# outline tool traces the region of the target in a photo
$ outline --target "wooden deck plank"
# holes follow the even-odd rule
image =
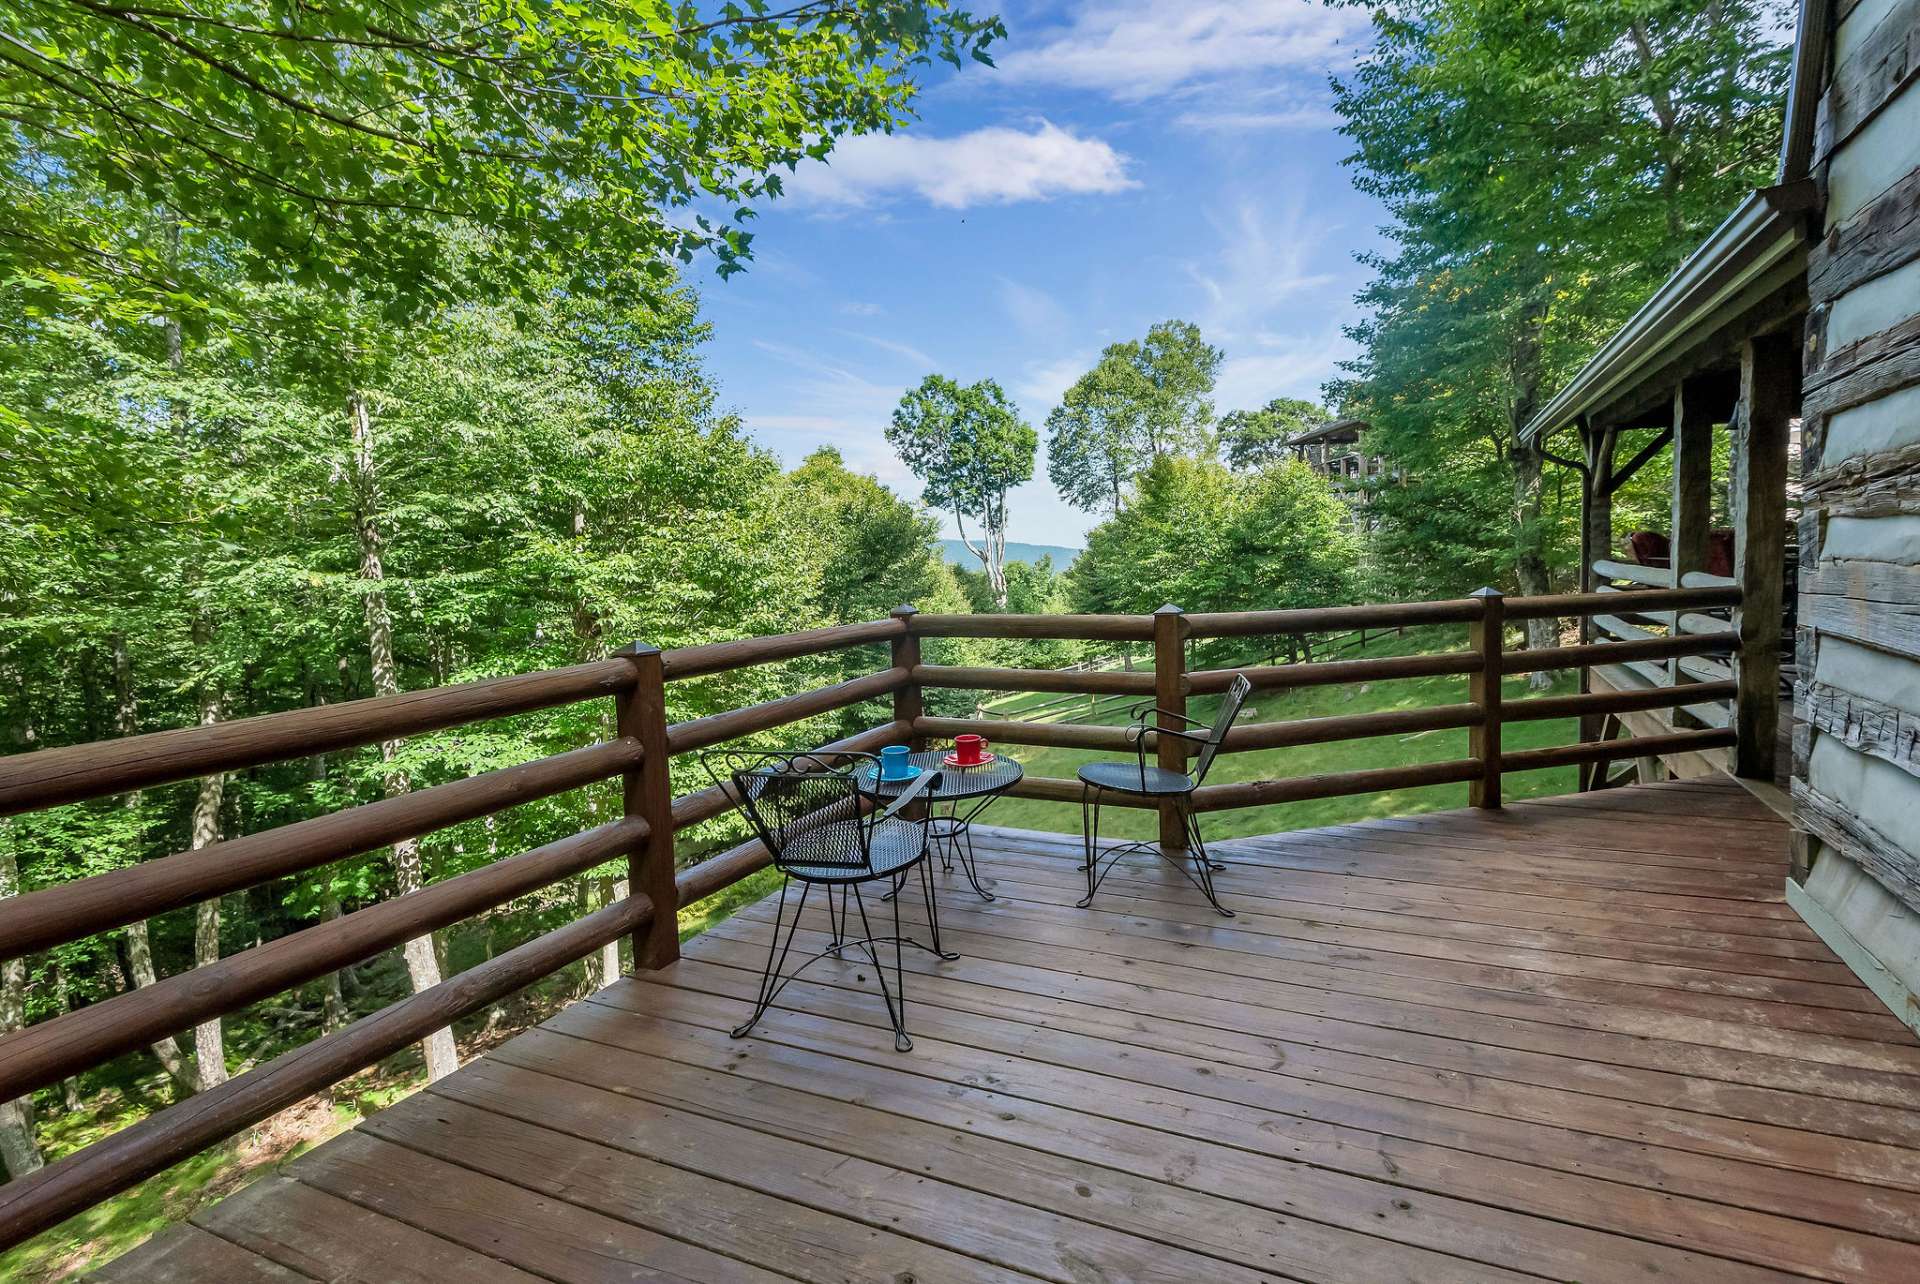
[[[731,1074],[796,1083],[796,1070],[818,1083],[824,1067],[867,1099],[971,1130],[1000,1131],[1010,1139],[1216,1194],[1272,1210],[1301,1213],[1323,1221],[1506,1264],[1557,1279],[1645,1278],[1655,1276],[1702,1280],[1782,1278],[1780,1273],[1550,1221],[1429,1190],[1407,1181],[1392,1152],[1368,1151],[1353,1158],[1371,1169],[1365,1178],[1310,1162],[1250,1121],[1222,1130],[1199,1123],[1167,1129],[1168,1110],[1116,1112],[1097,1098],[1069,1091],[1037,1094],[994,1074],[932,1065],[914,1057],[881,1057],[870,1027],[811,1017],[788,1037],[729,1042],[715,1015],[738,1007],[720,1004],[701,1016],[698,996],[677,989],[687,1021],[596,1002],[570,1009],[567,1029],[599,1041],[681,1060],[705,1040],[725,1049]],[[616,999],[625,992],[615,987],[601,996]]]
[[[570,1281],[659,1280],[766,1284],[795,1277],[766,1270],[563,1200],[533,1193],[522,1186],[431,1157],[372,1134],[369,1121],[294,1161],[289,1175],[340,1198],[549,1279]]]
[[[1402,936],[1424,937],[1481,949],[1527,950],[1640,964],[1663,964],[1748,978],[1774,978],[1831,985],[1856,992],[1854,974],[1836,957],[1794,957],[1740,950],[1725,937],[1708,946],[1534,927],[1525,928],[1429,915],[1419,916],[1358,906],[1286,900],[1274,893],[1288,890],[1276,880],[1242,878],[1222,881],[1235,897],[1235,929],[1285,937],[1331,929],[1384,934],[1389,949]],[[1051,859],[996,852],[990,890],[1003,897],[1049,907],[1060,906],[1062,891],[1084,887],[1084,877]],[[1218,924],[1218,917],[1210,907],[1183,896],[1154,900],[1134,899],[1130,893],[1145,889],[1118,870],[1091,908],[1097,913],[1119,912],[1173,923]],[[1266,895],[1248,891],[1248,885],[1265,886]]]
[[[1003,1094],[1147,1123],[1166,1134],[1165,1146],[1192,1138],[1356,1175],[1385,1176],[1394,1183],[1555,1221],[1577,1221],[1600,1232],[1622,1254],[1630,1242],[1638,1259],[1682,1279],[1747,1278],[1752,1270],[1796,1272],[1817,1278],[1868,1281],[1920,1270],[1920,1246],[1824,1228],[1813,1237],[1804,1224],[1638,1186],[1553,1170],[1535,1162],[1474,1154],[1459,1146],[1400,1137],[1387,1130],[1405,1123],[1389,1110],[1347,1109],[1335,1123],[1302,1113],[1293,1080],[1279,1088],[1217,1062],[1131,1047],[1098,1049],[1089,1041],[1061,1037],[1065,1055],[997,1039],[989,1021],[960,1021],[922,1005],[916,1010],[916,1044],[930,1055],[912,1057],[913,1067],[952,1081],[988,1080]],[[755,1033],[754,1042],[791,1044],[873,1064],[887,1049],[865,1017],[878,998],[807,986],[805,1012],[786,1012]],[[633,1002],[671,1017],[716,1028],[739,1010],[741,992],[722,982],[705,996],[678,984],[655,984],[658,994],[636,995],[614,986],[595,1003]],[[1585,1153],[1622,1149],[1568,1131],[1563,1144]],[[1073,1055],[1101,1056],[1098,1070],[1070,1063]],[[1877,1259],[1863,1271],[1855,1267],[1861,1251]],[[1683,1253],[1689,1260],[1667,1259],[1655,1249]],[[1553,1156],[1535,1147],[1532,1158],[1551,1162]]]
[[[1118,869],[1091,910],[1079,910],[1078,838],[980,827],[976,844],[993,903],[942,877],[942,928],[961,959],[906,958],[912,1054],[896,1054],[866,962],[825,962],[791,985],[749,1039],[729,1039],[757,984],[773,910],[762,903],[690,942],[681,963],[611,986],[122,1260],[105,1279],[499,1279],[1243,1281],[1836,1280],[1920,1279],[1920,1041],[1890,1017],[1783,902],[1784,827],[1736,784],[1692,780],[1477,812],[1449,812],[1217,843],[1223,893],[1241,916],[1220,920],[1174,870],[1150,860]],[[826,920],[814,907],[796,949],[823,945]],[[925,933],[925,910],[911,893],[900,909],[905,930]]]
[[[1917,1176],[1908,1151],[1780,1129],[1764,1130],[1742,1160],[1708,1153],[1716,1140],[1723,1151],[1740,1151],[1738,1129],[1721,1129],[1717,1139],[1708,1117],[1692,1119],[1702,1139],[1691,1152],[1638,1140],[1632,1133],[1634,1110],[1575,1093],[1549,1094],[1490,1083],[1466,1107],[1433,1100],[1394,1097],[1395,1092],[1418,1092],[1418,1073],[1382,1074],[1369,1091],[1295,1066],[1300,1048],[1256,1039],[1231,1049],[1190,1026],[1146,1018],[1110,1023],[1105,1047],[1068,1015],[1055,1011],[1045,1047],[1019,1041],[1003,1027],[1027,1022],[1028,1014],[1014,1011],[1006,1022],[975,1012],[926,1009],[917,1027],[980,1050],[1018,1053],[1051,1065],[1098,1070],[1150,1088],[1177,1088],[1205,1069],[1207,1096],[1271,1112],[1267,1125],[1364,1149],[1387,1137],[1614,1181],[1669,1193],[1875,1231],[1875,1224],[1862,1202],[1870,1192],[1862,1181],[1913,1184]],[[1890,1232],[1920,1242],[1920,1199],[1909,1189],[1872,1191]],[[811,990],[807,1010],[857,1022],[867,1016],[862,994],[845,992],[826,997]],[[1689,1117],[1649,1110],[1645,1133],[1669,1139],[1682,1138]],[[1821,1165],[1834,1156],[1859,1181],[1835,1181],[1821,1176]],[[700,985],[727,994],[731,979],[701,975]],[[1110,1094],[1133,1092],[1110,1084],[1088,1085]],[[1536,1099],[1558,1095],[1558,1111]],[[1764,1151],[1772,1161],[1751,1161]]]
[[[452,1277],[474,1284],[531,1284],[537,1276],[285,1177],[273,1177],[255,1183],[194,1216],[193,1223],[227,1241],[316,1280],[378,1279],[396,1284],[438,1284]]]
[[[1125,982],[1108,982],[1066,950],[1049,957],[1003,946],[996,953],[1023,961],[982,963],[979,951],[994,947],[977,937],[949,938],[964,954],[955,965],[912,958],[915,1000],[986,1014],[1004,1013],[1053,1028],[1106,1029],[1172,1049],[1202,1046],[1215,1056],[1322,1082],[1348,1083],[1399,1096],[1552,1123],[1580,1110],[1588,1130],[1744,1160],[1755,1160],[1920,1188],[1920,1165],[1910,1147],[1920,1145],[1920,1112],[1733,1087],[1703,1093],[1679,1076],[1658,1076],[1585,1060],[1518,1055],[1490,1056],[1488,1049],[1451,1039],[1397,1035],[1368,1039],[1364,1028],[1321,1023],[1314,1043],[1286,1038],[1293,1026],[1252,1005],[1213,1002],[1205,992],[1208,974],[1171,968],[1127,970]],[[696,957],[750,970],[759,966],[760,934],[726,929]],[[827,938],[816,934],[801,943],[819,948]],[[1149,1023],[1155,1019],[1174,1023],[1165,1031]]]
[[[534,1070],[517,1064],[487,1062],[435,1085],[434,1093],[665,1163],[874,1228],[885,1241],[905,1237],[1007,1270],[1068,1284],[1085,1276],[1181,1284],[1199,1278],[1239,1284],[1266,1278],[1262,1271],[1133,1233],[990,1193],[1007,1185],[1007,1173],[977,1172],[973,1183],[955,1183],[951,1163],[941,1165],[942,1180],[925,1176],[928,1155],[902,1150],[896,1163],[876,1162],[796,1137],[814,1131],[824,1107],[817,1099],[797,1101],[777,1132],[756,1131],[734,1121],[667,1103],[613,1093],[581,1078],[594,1075],[601,1056],[598,1046],[573,1041],[574,1057]],[[890,1278],[887,1261],[858,1262],[854,1278]],[[909,1244],[900,1256],[917,1279],[934,1278]],[[1446,1267],[1445,1258],[1423,1263],[1430,1270]],[[1449,1278],[1468,1278],[1455,1262]]]
[[[102,1284],[151,1284],[155,1281],[220,1281],[224,1284],[310,1284],[310,1278],[233,1244],[192,1224],[182,1222],[87,1277]]]
[[[615,1031],[604,1013],[590,1013],[580,1029],[619,1040],[605,1043],[542,1028],[502,1046],[495,1059],[580,1079],[611,1092],[672,1104],[881,1162],[919,1166],[957,1182],[1116,1229],[1194,1247],[1217,1257],[1301,1279],[1345,1279],[1358,1270],[1375,1280],[1500,1279],[1500,1271],[1486,1260],[1471,1262],[1374,1235],[1375,1219],[1400,1217],[1392,1187],[1348,1187],[1369,1194],[1372,1202],[1353,1208],[1352,1231],[1246,1201],[1251,1183],[1228,1181],[1229,1194],[1215,1194],[1189,1179],[1175,1180],[1166,1172],[1164,1143],[1147,1129],[1110,1126],[1114,1135],[1143,1137],[1144,1146],[1079,1146],[1099,1162],[1077,1157],[1065,1138],[1100,1132],[1098,1121],[1031,1103],[1000,1101],[987,1089],[949,1090],[910,1074],[775,1047],[748,1056],[724,1032],[660,1021],[620,1019]],[[1444,1241],[1456,1251],[1487,1247],[1477,1234]],[[1065,1128],[1041,1126],[1056,1115]]]
[[[814,1284],[910,1278],[929,1284],[961,1284],[966,1281],[1012,1284],[1035,1276],[901,1236],[867,1223],[822,1213],[806,1205],[722,1181],[494,1111],[473,1107],[436,1091],[416,1095],[366,1120],[360,1131],[572,1206],[698,1245],[710,1252]],[[768,1172],[774,1174],[781,1156],[767,1156]]]

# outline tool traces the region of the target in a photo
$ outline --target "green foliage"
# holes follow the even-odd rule
[[[1329,419],[1328,411],[1318,403],[1298,398],[1276,397],[1257,410],[1231,412],[1220,420],[1218,433],[1221,451],[1229,466],[1238,471],[1256,470],[1286,458],[1285,443],[1294,436]]]
[[[1005,555],[1009,491],[1032,477],[1037,437],[996,382],[987,379],[965,387],[944,376],[932,374],[903,396],[886,430],[887,439],[911,471],[925,483],[924,501],[953,514],[961,541],[980,558],[997,604],[1005,605]],[[965,519],[971,517],[981,522],[982,543],[977,547],[967,537]]]
[[[1366,448],[1386,455],[1409,478],[1407,493],[1382,500],[1389,570],[1406,572],[1408,589],[1447,583],[1447,591],[1492,581],[1545,592],[1550,566],[1569,563],[1576,518],[1543,482],[1541,456],[1517,436],[1541,403],[1753,185],[1771,180],[1787,51],[1769,36],[1787,16],[1781,0],[1553,0],[1518,6],[1493,0],[1378,0],[1372,50],[1335,90],[1359,188],[1383,200],[1393,218],[1389,251],[1364,258],[1377,275],[1359,299],[1370,315],[1350,331],[1365,351],[1328,390],[1342,410],[1374,425]],[[1475,535],[1482,517],[1504,529],[1498,549]]]
[[[1153,325],[1143,340],[1109,344],[1092,370],[1075,382],[1047,418],[1049,477],[1069,505],[1085,510],[1119,512],[1127,486],[1145,466],[1164,455],[1200,451],[1213,418],[1212,394],[1223,353],[1205,342],[1196,324],[1171,319]]]
[[[1156,460],[1142,473],[1125,507],[1088,534],[1088,547],[1068,576],[1076,610],[1144,614],[1170,602],[1190,611],[1265,609],[1332,604],[1350,600],[1358,565],[1358,544],[1350,532],[1345,508],[1318,476],[1298,461],[1277,464],[1252,474],[1235,474],[1213,460],[1169,456]]]
[[[842,135],[891,130],[908,121],[920,71],[932,61],[984,60],[1003,27],[937,0],[805,0],[778,13],[764,0],[705,7],[679,0],[590,0],[534,7],[502,0],[346,0],[319,6],[240,0],[156,6],[17,0],[0,13],[0,90],[10,127],[0,134],[0,275],[28,274],[40,296],[88,292],[104,300],[178,311],[234,298],[213,274],[183,269],[214,238],[249,279],[376,295],[393,314],[417,315],[485,292],[530,297],[555,276],[582,293],[626,282],[646,292],[671,286],[670,263],[710,254],[725,275],[749,258],[754,208],[781,194],[781,172],[827,155]],[[117,208],[168,212],[172,234],[120,240],[112,224]],[[75,201],[73,191],[99,188],[113,199]],[[676,218],[687,207],[722,210]]]

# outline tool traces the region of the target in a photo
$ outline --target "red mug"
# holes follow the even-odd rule
[[[975,764],[981,761],[987,742],[982,736],[975,734],[962,734],[954,738],[956,760],[962,764]]]

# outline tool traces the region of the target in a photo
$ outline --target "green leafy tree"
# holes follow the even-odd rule
[[[1329,419],[1329,413],[1318,403],[1300,398],[1276,397],[1257,410],[1231,412],[1220,419],[1219,436],[1221,451],[1229,466],[1237,471],[1257,470],[1286,458],[1285,444],[1294,436]]]
[[[1088,533],[1088,546],[1067,576],[1075,609],[1097,612],[1146,613],[1169,601],[1193,611],[1272,609],[1337,604],[1351,599],[1359,558],[1345,508],[1322,480],[1304,465],[1292,460],[1252,474],[1235,474],[1214,460],[1171,456],[1156,460],[1142,472],[1126,507]]]
[[[413,313],[461,300],[474,280],[514,295],[556,276],[582,292],[620,279],[665,289],[671,262],[710,253],[725,274],[750,256],[746,220],[781,191],[781,172],[828,154],[842,135],[892,130],[908,120],[920,70],[932,61],[984,60],[1002,25],[935,0],[805,0],[778,11],[762,0],[707,11],[679,0],[597,0],[531,7],[498,0],[340,0],[323,6],[220,0],[186,6],[64,0],[18,0],[0,12],[0,87],[10,127],[0,134],[0,261],[54,293],[89,287],[112,301],[207,303],[216,277],[183,271],[164,238],[124,242],[102,237],[100,209],[62,199],[69,181],[114,192],[138,209],[169,211],[190,243],[217,236],[250,278],[377,294],[394,310]],[[448,243],[442,229],[459,223],[486,230],[467,243]],[[722,220],[671,215],[694,204],[726,210]]]
[[[1143,339],[1108,345],[1093,369],[1074,383],[1047,418],[1049,478],[1069,504],[1087,511],[1119,511],[1127,487],[1143,467],[1166,454],[1197,452],[1205,442],[1214,414],[1212,395],[1223,353],[1206,342],[1196,324],[1171,319],[1153,325]]]
[[[997,606],[1004,610],[1007,595],[1005,550],[1009,491],[1032,477],[1038,436],[1021,418],[1002,389],[991,379],[965,386],[935,373],[902,397],[886,430],[886,438],[910,470],[925,484],[924,502],[953,516],[959,538],[982,562]],[[966,518],[979,521],[982,536],[977,544],[966,533]]]
[[[1498,518],[1507,548],[1502,568],[1523,593],[1548,593],[1565,523],[1553,510],[1538,446],[1519,435],[1551,391],[1754,183],[1767,181],[1777,141],[1786,52],[1773,38],[1786,7],[1771,0],[1687,0],[1658,4],[1563,0],[1518,7],[1475,0],[1382,0],[1372,4],[1375,40],[1354,73],[1336,85],[1336,105],[1355,144],[1356,186],[1382,200],[1393,218],[1390,251],[1364,258],[1377,275],[1360,297],[1370,316],[1351,331],[1365,352],[1329,390],[1344,412],[1366,417],[1375,428],[1369,444],[1404,470],[1413,494],[1385,512],[1420,514],[1422,478],[1433,477],[1431,503],[1474,483],[1473,511]],[[1485,565],[1445,546],[1429,550],[1436,568]],[[1535,623],[1534,646],[1549,642],[1545,621]]]

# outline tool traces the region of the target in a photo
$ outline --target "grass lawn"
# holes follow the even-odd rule
[[[1208,783],[1262,780],[1405,765],[1463,757],[1467,753],[1468,731],[1448,730],[1222,755],[1214,764]],[[1240,837],[1465,806],[1467,785],[1450,784],[1210,813],[1201,822],[1208,838]],[[1467,701],[1467,679],[1463,676],[1389,680],[1360,684],[1255,692],[1241,718],[1248,722],[1268,722],[1426,707]],[[1081,832],[1079,805],[1007,797],[996,802],[981,819],[996,825],[1069,833]],[[1437,652],[1464,646],[1462,629],[1437,627],[1371,639],[1365,648],[1342,652],[1341,659]],[[1098,751],[1006,746],[1031,775],[1073,780],[1080,765],[1116,756]],[[1509,722],[1503,728],[1503,746],[1510,750],[1565,744],[1578,739],[1574,719]],[[1509,799],[1570,793],[1578,787],[1575,767],[1507,775],[1502,793]],[[1107,808],[1102,815],[1102,836],[1149,839],[1158,831],[1154,813],[1143,809]],[[1528,695],[1525,676],[1505,682],[1503,700],[1517,703]],[[1189,702],[1192,717],[1211,718],[1219,697],[1202,697]],[[1569,671],[1556,676],[1552,694],[1567,694],[1576,689],[1576,677]],[[1125,716],[1109,711],[1096,720],[1107,725],[1125,724]],[[1084,708],[1070,720],[1086,721]]]

